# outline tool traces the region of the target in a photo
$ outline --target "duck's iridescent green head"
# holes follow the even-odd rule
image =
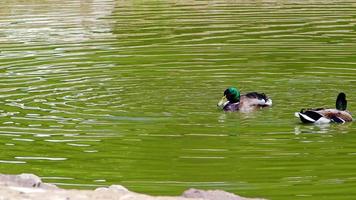
[[[218,102],[217,106],[221,108],[222,109],[229,103],[236,103],[240,101],[240,92],[237,88],[231,87],[229,88],[228,88],[224,91],[224,95],[220,101]]]
[[[234,103],[239,102],[240,100],[240,92],[237,88],[231,87],[228,88],[224,91],[224,95],[229,102]]]

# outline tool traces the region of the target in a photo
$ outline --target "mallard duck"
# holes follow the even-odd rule
[[[263,93],[251,92],[244,95],[240,95],[240,91],[236,88],[232,87],[228,87],[224,92],[224,95],[217,105],[219,107],[225,111],[238,111],[247,112],[255,110],[263,107],[267,107],[272,105],[272,100],[269,98]]]
[[[336,100],[336,109],[327,109],[323,108],[311,109],[303,109],[299,112],[296,112],[295,115],[297,117],[304,123],[341,123],[350,122],[353,120],[352,116],[350,112],[346,110],[347,106],[347,102],[345,93],[339,93]]]

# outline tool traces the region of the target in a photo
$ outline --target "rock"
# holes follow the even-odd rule
[[[126,193],[130,191],[126,188],[120,185],[111,185],[109,188],[109,190],[113,190],[121,192],[125,192]]]
[[[206,190],[208,191],[191,188],[191,189],[185,191],[182,195],[183,197],[190,198],[201,198],[207,200],[262,200],[264,199],[254,198],[247,198],[243,197],[227,192],[220,190]]]
[[[101,187],[94,190],[86,190],[64,189],[57,188],[54,184],[43,183],[39,177],[32,174],[10,175],[0,175],[0,200],[8,200],[12,199],[25,200],[49,200],[47,199],[56,200],[98,200],[253,200],[248,198],[244,198],[230,193],[219,190],[210,190],[208,191],[193,189],[188,190],[184,192],[183,196],[178,197],[174,196],[171,197],[167,196],[151,196],[132,192],[120,185],[113,185],[109,187]]]
[[[57,186],[53,185],[54,184],[43,183],[39,177],[35,175],[31,174],[10,175],[6,175],[0,174],[0,185],[9,186],[25,187],[34,188],[53,189],[57,189]]]
[[[97,188],[93,191],[98,192],[105,192],[109,190],[107,187],[100,187],[98,188]]]
[[[130,193],[133,193],[124,187],[120,185],[113,185],[109,187],[101,187],[94,190],[94,194],[97,195],[108,195],[120,197],[124,196]]]

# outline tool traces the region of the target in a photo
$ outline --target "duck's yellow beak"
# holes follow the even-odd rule
[[[228,102],[227,98],[225,97],[227,96],[223,96],[221,100],[218,102],[217,106],[222,109],[223,109]]]

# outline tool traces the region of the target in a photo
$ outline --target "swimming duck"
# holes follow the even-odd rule
[[[225,111],[238,111],[247,112],[259,109],[259,108],[271,106],[273,101],[269,98],[263,93],[251,92],[244,95],[240,95],[240,91],[237,88],[233,87],[229,87],[224,91],[224,95],[217,105],[219,107]]]
[[[336,100],[336,109],[327,109],[323,108],[311,109],[303,109],[299,112],[296,112],[295,115],[297,117],[304,123],[341,123],[350,122],[353,120],[352,116],[350,112],[346,110],[347,106],[347,102],[345,93],[339,93]]]

